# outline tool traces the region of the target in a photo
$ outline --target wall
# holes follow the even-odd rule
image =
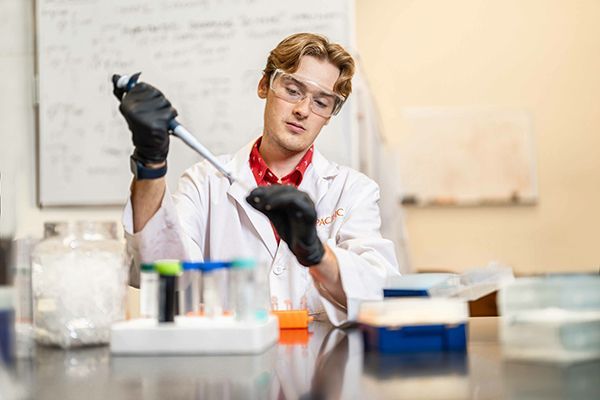
[[[372,89],[379,104],[386,136],[392,142],[404,133],[400,109],[411,106],[460,106],[483,105],[523,107],[531,111],[534,116],[540,201],[536,207],[442,208],[409,208],[405,211],[413,266],[420,270],[447,269],[460,270],[496,259],[512,265],[518,273],[573,270],[597,270],[600,263],[599,241],[600,209],[600,108],[598,104],[600,89],[600,2],[577,0],[437,1],[381,0],[375,8],[373,1],[357,0],[357,42]]]
[[[408,106],[494,105],[523,107],[531,110],[535,119],[535,139],[537,143],[540,201],[536,207],[407,209],[406,217],[413,266],[420,270],[437,269],[459,270],[495,259],[511,264],[520,273],[563,270],[598,269],[600,257],[598,227],[600,223],[600,158],[597,154],[600,144],[600,109],[598,102],[600,83],[600,2],[579,0],[435,1],[368,0],[357,0],[357,41],[368,78],[380,107],[386,137],[392,141],[403,133],[399,110]],[[119,220],[120,209],[89,209],[39,210],[35,204],[35,129],[33,115],[33,0],[0,0],[0,110],[3,126],[0,130],[0,166],[2,170],[3,229],[14,230],[19,235],[42,233],[42,221],[86,218]]]

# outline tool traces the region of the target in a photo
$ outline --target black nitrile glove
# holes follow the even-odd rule
[[[300,263],[305,266],[310,266],[318,264],[324,256],[324,248],[317,235],[316,226],[316,210],[313,202],[307,194],[291,186],[284,185],[261,186],[253,190],[246,199],[249,204],[267,216],[274,226],[280,236],[288,245],[290,249]]]
[[[137,84],[125,95],[119,89],[115,89],[115,96],[121,96],[122,100],[119,109],[121,113],[125,118],[132,133],[132,140],[135,147],[134,157],[145,164],[162,162],[166,160],[169,148],[169,122],[177,116],[177,112],[171,104],[159,90],[148,84],[142,82]]]

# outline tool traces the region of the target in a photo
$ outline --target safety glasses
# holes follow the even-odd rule
[[[323,87],[317,83],[277,69],[272,73],[270,81],[270,88],[278,98],[290,103],[295,104],[302,101],[310,96],[310,107],[311,111],[320,116],[327,118],[337,114],[340,110],[345,101],[344,97]]]

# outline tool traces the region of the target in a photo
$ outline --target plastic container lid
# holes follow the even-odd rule
[[[457,274],[447,273],[416,273],[414,274],[404,274],[400,276],[390,277],[384,289],[384,297],[433,297],[432,293],[435,288],[450,285],[452,281],[458,282],[459,278]]]
[[[402,275],[389,280],[384,288],[384,297],[413,296],[426,296],[440,298],[457,298],[467,301],[473,301],[495,291],[515,280],[512,268],[493,262],[484,267],[473,268],[459,275],[450,273],[426,273]]]
[[[231,263],[229,262],[224,262],[210,261],[212,262],[207,262],[199,263],[200,265],[200,270],[203,271],[209,271],[227,268],[231,267]]]
[[[241,259],[237,259],[232,262],[231,265],[232,268],[245,269],[251,269],[255,268],[257,263],[254,259],[248,258],[243,258]]]
[[[600,276],[589,274],[562,274],[537,277],[530,277],[520,278],[510,285],[502,289],[499,294],[499,309],[502,316],[529,310],[554,309],[560,309],[572,311],[600,311]]]
[[[202,262],[186,261],[185,261],[181,263],[181,264],[184,271],[191,270],[200,270]]]
[[[181,263],[177,260],[160,260],[155,262],[155,267],[160,275],[171,276],[178,275],[181,271]]]
[[[142,263],[140,266],[140,270],[143,272],[154,272],[156,271],[154,263]]]
[[[414,298],[403,298],[387,299],[384,301],[366,301],[361,303],[357,320],[361,323],[373,326],[383,326],[387,327],[402,326],[441,324],[451,324],[462,323],[467,321],[469,313],[467,302],[459,299],[441,298],[426,298],[416,297]]]

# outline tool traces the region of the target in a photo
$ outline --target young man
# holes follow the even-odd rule
[[[356,316],[357,300],[380,299],[386,277],[399,273],[392,243],[380,236],[379,190],[376,184],[364,175],[326,160],[312,145],[321,130],[339,110],[351,91],[351,80],[355,68],[353,59],[343,48],[318,35],[303,33],[286,37],[270,54],[257,90],[259,97],[265,100],[263,136],[232,155],[220,158],[240,181],[232,183],[206,162],[195,164],[182,175],[177,193],[171,194],[165,184],[166,160],[169,145],[168,122],[178,114],[161,92],[147,84],[138,84],[126,95],[114,93],[123,100],[119,109],[129,124],[135,149],[131,162],[135,175],[131,188],[131,197],[123,213],[126,238],[137,263],[164,258],[229,260],[242,256],[249,256],[270,262],[269,282],[272,307],[276,309],[307,308],[312,315],[326,314],[332,323],[339,325]],[[132,283],[137,283],[139,274],[137,269],[132,272]],[[250,194],[245,187],[256,188]]]

